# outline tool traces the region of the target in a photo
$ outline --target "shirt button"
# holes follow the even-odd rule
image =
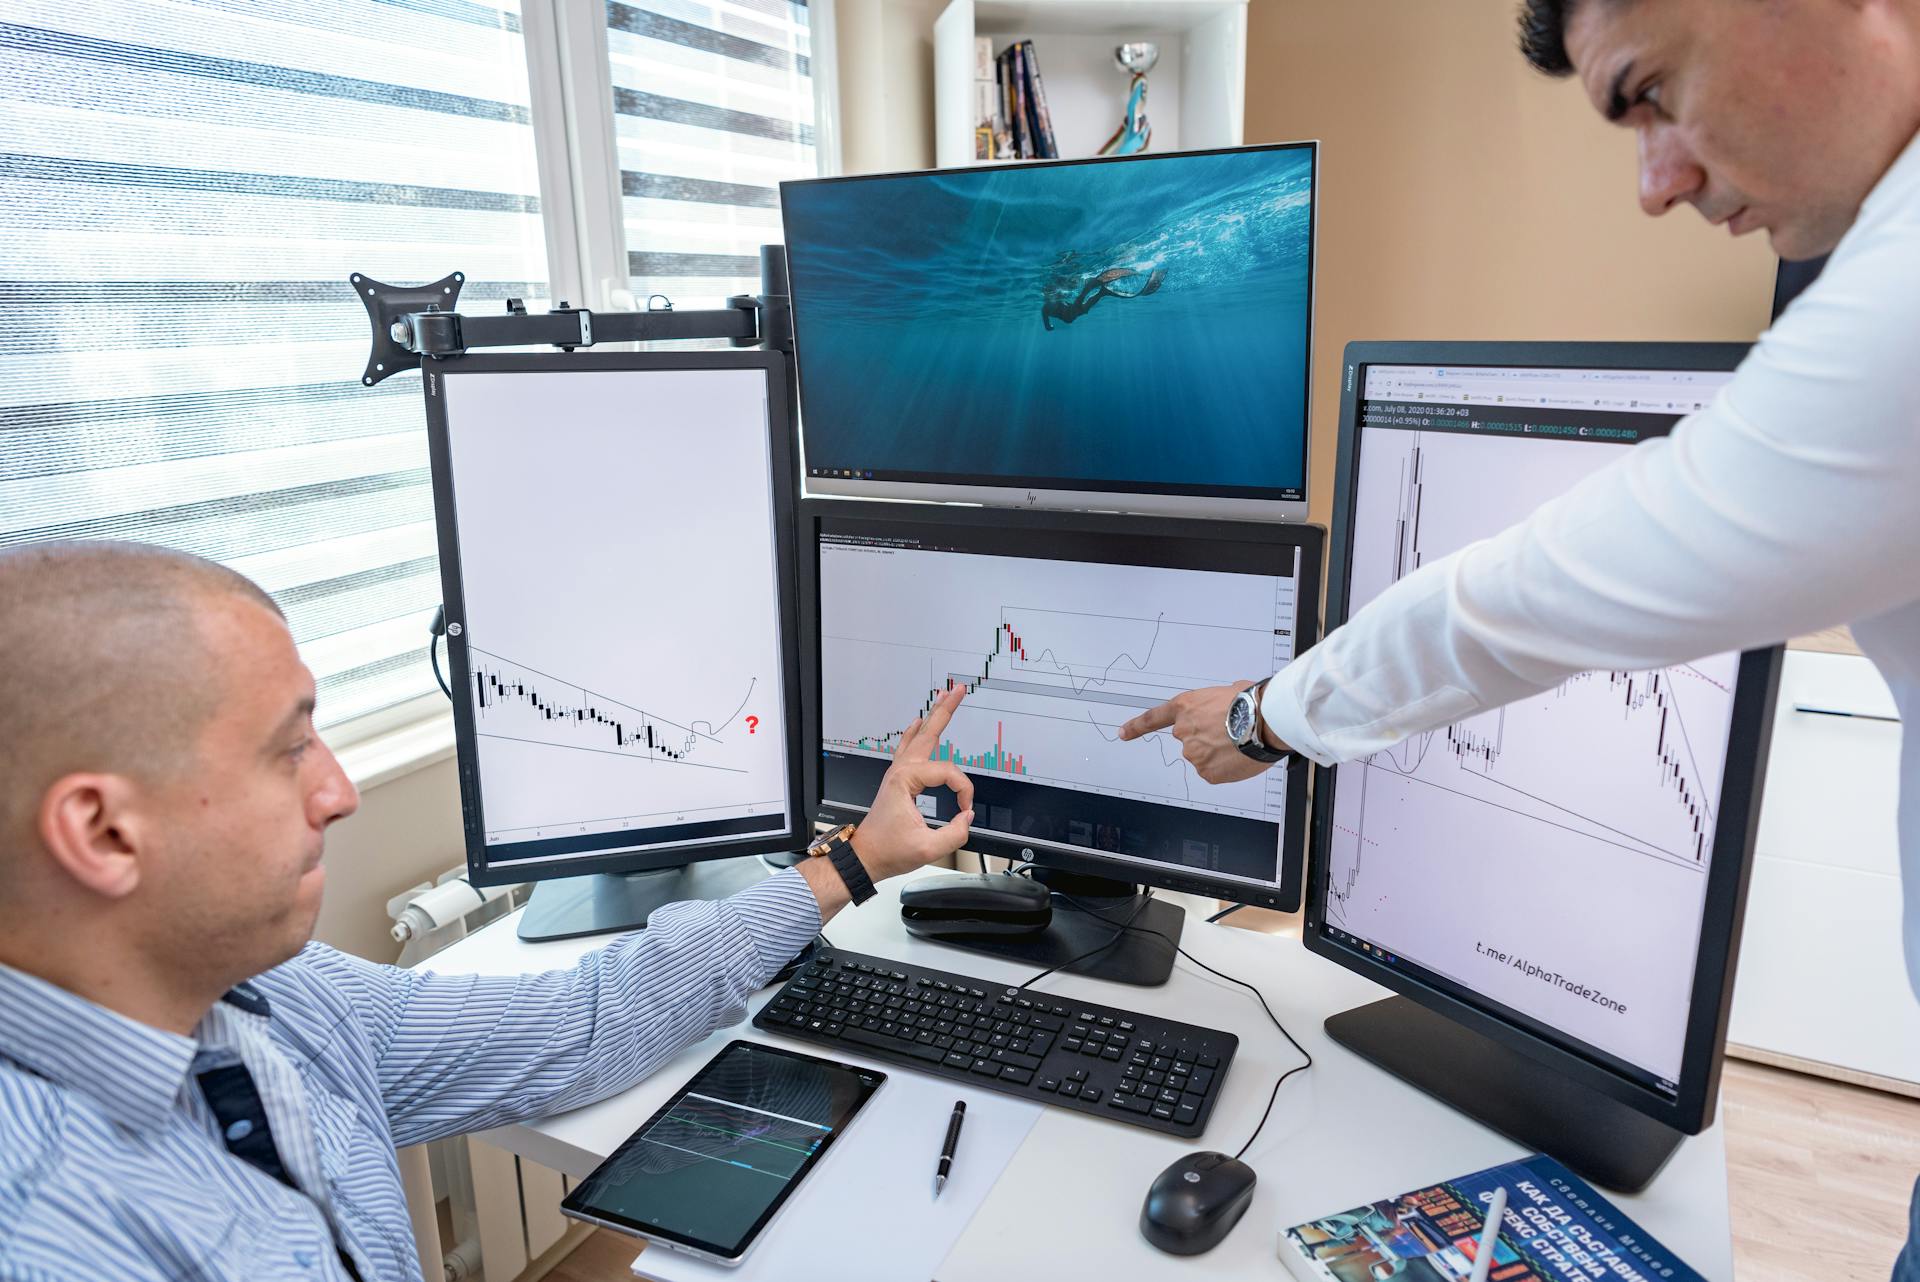
[[[225,1130],[225,1137],[230,1142],[238,1142],[244,1139],[253,1132],[253,1125],[250,1120],[241,1119],[233,1122]]]

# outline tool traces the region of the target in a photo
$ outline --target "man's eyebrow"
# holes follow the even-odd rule
[[[270,737],[273,742],[277,742],[311,717],[317,703],[313,696],[304,696],[289,713],[275,728]]]
[[[1606,119],[1611,122],[1617,122],[1623,118],[1631,108],[1624,95],[1624,87],[1635,65],[1633,60],[1629,60],[1615,75],[1609,90],[1608,102],[1605,112]]]

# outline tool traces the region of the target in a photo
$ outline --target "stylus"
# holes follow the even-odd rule
[[[934,1182],[934,1197],[939,1196],[949,1176],[966,1108],[964,1100],[956,1101],[946,1132]]]
[[[1487,1282],[1497,1248],[1498,1239],[1508,1199],[1507,1191],[1503,1185],[1495,1190],[1486,1210],[1485,1226],[1474,1256],[1474,1262],[1470,1282]]]

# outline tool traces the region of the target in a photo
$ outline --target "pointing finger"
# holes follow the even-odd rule
[[[1124,741],[1135,739],[1149,733],[1166,728],[1174,724],[1176,715],[1173,702],[1168,701],[1131,719],[1120,728],[1119,737]]]

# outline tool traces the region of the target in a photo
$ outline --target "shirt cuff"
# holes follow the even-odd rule
[[[1295,661],[1269,679],[1262,694],[1260,714],[1274,737],[1315,763],[1324,766],[1335,764],[1337,758],[1308,724],[1304,702],[1298,688],[1308,675],[1308,665]]]
[[[788,868],[731,896],[725,903],[749,938],[758,954],[763,984],[812,940],[823,925],[817,900],[808,882],[796,869]]]

